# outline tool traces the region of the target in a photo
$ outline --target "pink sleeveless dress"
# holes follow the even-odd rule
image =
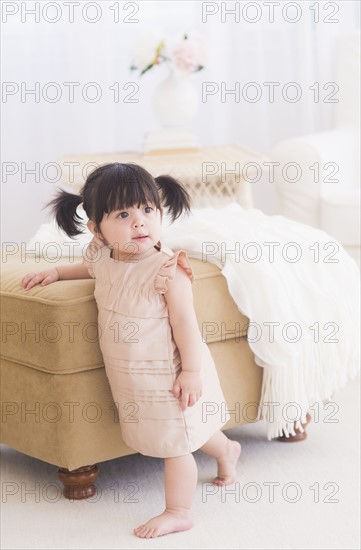
[[[111,250],[95,237],[88,248],[84,262],[95,281],[95,297],[98,309],[99,342],[113,398],[118,410],[122,437],[125,443],[134,450],[148,456],[166,458],[186,455],[200,448],[228,421],[229,416],[213,359],[199,332],[202,352],[201,366],[202,396],[196,404],[182,412],[178,399],[173,394],[172,387],[181,369],[181,358],[172,335],[167,305],[164,295],[167,289],[167,281],[174,277],[177,265],[181,266],[192,282],[193,278],[191,266],[185,252],[181,250],[174,254],[170,249],[162,247],[159,251],[156,246],[145,253],[125,261],[113,260]]]

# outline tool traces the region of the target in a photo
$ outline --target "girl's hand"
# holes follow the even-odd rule
[[[26,290],[30,290],[34,286],[41,283],[41,286],[45,286],[59,280],[59,274],[56,268],[36,273],[29,273],[22,279],[21,284],[22,288]]]
[[[198,401],[202,394],[202,385],[201,378],[199,372],[182,371],[177,378],[174,384],[173,388],[173,392],[176,398],[180,399],[181,409],[183,412],[188,406],[192,406]]]

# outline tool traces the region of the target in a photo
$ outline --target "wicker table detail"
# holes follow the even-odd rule
[[[193,207],[221,206],[229,202],[235,201],[245,208],[253,207],[251,185],[253,181],[258,181],[264,168],[265,157],[236,145],[205,147],[196,152],[180,154],[170,154],[169,152],[155,156],[133,151],[125,151],[110,153],[102,153],[70,155],[60,159],[64,185],[79,190],[83,184],[88,173],[97,166],[112,162],[129,162],[139,164],[149,171],[154,177],[164,174],[171,175],[183,183],[190,194]]]

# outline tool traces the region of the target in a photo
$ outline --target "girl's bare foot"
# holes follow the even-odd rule
[[[151,519],[145,524],[134,529],[134,534],[141,538],[153,538],[175,532],[187,530],[191,529],[193,526],[193,522],[190,511],[166,510],[163,513]]]
[[[217,459],[218,469],[218,474],[212,483],[218,486],[223,486],[231,484],[235,482],[237,475],[236,471],[236,467],[239,457],[241,453],[241,445],[236,441],[228,440],[227,452],[223,455]]]

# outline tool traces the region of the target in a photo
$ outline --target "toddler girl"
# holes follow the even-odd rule
[[[147,456],[165,458],[165,511],[133,530],[138,537],[150,538],[192,528],[191,506],[197,482],[197,468],[192,452],[200,449],[217,459],[218,475],[214,481],[218,486],[235,482],[237,462],[241,451],[239,442],[229,440],[220,429],[228,419],[204,414],[203,403],[219,404],[225,402],[212,357],[206,344],[202,340],[193,305],[191,283],[193,279],[191,266],[184,251],[173,252],[160,242],[163,205],[173,221],[190,208],[188,194],[178,182],[169,176],[152,177],[144,168],[133,164],[112,163],[98,168],[91,173],[78,196],[61,190],[51,204],[58,224],[70,237],[81,233],[81,220],[75,211],[81,203],[89,219],[88,227],[94,236],[82,263],[62,266],[41,272],[26,275],[20,284],[27,291],[37,284],[45,285],[65,279],[95,278],[95,297],[98,309],[99,341],[113,398],[118,408],[123,440],[129,447]]]

